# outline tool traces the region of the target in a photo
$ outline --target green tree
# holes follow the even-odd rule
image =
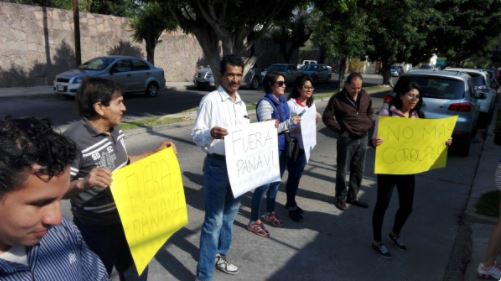
[[[447,57],[448,62],[455,65],[461,65],[469,58],[473,56],[487,56],[485,47],[489,48],[489,42],[499,35],[499,26],[501,26],[501,1],[497,0],[444,0],[436,2],[435,9],[441,13],[446,23],[441,25],[433,32],[431,40],[435,42],[438,53],[443,56]]]
[[[305,44],[310,38],[313,32],[314,27],[317,22],[317,18],[313,15],[311,7],[306,5],[297,9],[296,9],[291,17],[283,20],[276,20],[270,31],[272,40],[277,44],[278,44],[282,55],[286,63],[292,63],[292,57],[299,49],[301,47],[305,46]]]
[[[163,15],[159,4],[155,2],[151,2],[146,4],[131,20],[130,24],[133,30],[133,39],[139,42],[144,41],[147,55],[147,60],[153,64],[154,64],[154,55],[156,46],[159,41],[159,38],[164,30],[176,30],[177,24],[173,19]]]
[[[433,1],[408,0],[404,1],[376,0],[366,0],[363,4],[365,10],[367,14],[367,23],[369,30],[368,34],[370,47],[367,53],[371,59],[380,61],[382,64],[383,84],[390,84],[390,67],[392,63],[422,60],[422,55],[432,53],[428,51],[434,48],[430,46],[428,38],[431,31],[436,27],[436,23],[440,20],[440,15],[433,9],[432,5]]]
[[[219,81],[219,63],[221,56],[233,53],[242,56],[246,56],[253,45],[270,27],[274,21],[290,17],[293,10],[302,0],[257,0],[253,1],[235,0],[209,0],[205,1],[191,0],[171,0],[167,2],[156,0],[164,9],[166,17],[174,17],[181,28],[187,33],[193,34],[197,39],[203,51],[205,57],[209,63],[217,81]]]
[[[129,17],[134,15],[138,8],[142,5],[144,1],[132,0],[79,0],[79,10],[85,12],[95,13],[125,17]],[[13,0],[9,2],[21,4],[30,5],[37,5],[45,7],[50,7],[62,9],[72,9],[72,0]]]
[[[368,30],[367,23],[367,16],[364,10],[360,8],[357,0],[331,1],[325,0],[315,2],[315,11],[316,15],[319,19],[313,35],[313,41],[319,46],[326,57],[331,60],[338,60],[338,66],[339,80],[338,89],[342,89],[346,68],[347,60],[351,57],[360,57],[366,54],[367,50],[367,34]]]

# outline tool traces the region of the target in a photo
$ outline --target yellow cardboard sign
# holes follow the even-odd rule
[[[382,139],[384,143],[376,147],[375,174],[397,174],[397,175],[421,173],[433,169],[442,168],[446,166],[447,156],[447,148],[445,143],[451,136],[457,120],[457,116],[439,119],[398,118],[381,116],[378,121],[378,138]]]
[[[180,167],[176,156],[172,148],[168,148],[113,172],[111,189],[120,217],[125,234],[137,270],[140,275],[156,253],[175,232],[179,230],[188,223],[188,217]]]

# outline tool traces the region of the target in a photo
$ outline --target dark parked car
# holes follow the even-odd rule
[[[301,69],[302,73],[310,77],[311,77],[314,82],[327,82],[331,79],[332,75],[332,71],[331,70],[327,65],[321,64],[308,64],[301,67]]]
[[[391,66],[390,67],[390,72],[391,76],[398,77],[404,73],[404,70],[402,66],[398,65],[393,65]]]
[[[163,69],[156,67],[147,61],[136,57],[122,56],[104,56],[92,59],[79,66],[77,69],[73,69],[56,75],[54,82],[54,93],[63,95],[74,96],[81,83],[82,79],[89,77],[100,77],[110,79],[120,83],[126,93],[131,92],[144,92],[145,95],[152,97],[157,96],[160,90],[165,89],[165,81]]]
[[[296,65],[288,64],[273,64],[268,67],[265,71],[261,72],[261,77],[265,77],[267,72],[276,72],[280,73],[284,76],[287,83],[291,83],[294,82],[297,77],[302,74],[302,71],[298,70]]]

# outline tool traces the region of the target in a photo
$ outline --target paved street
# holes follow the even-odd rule
[[[342,213],[333,205],[336,147],[336,140],[324,126],[320,124],[317,147],[301,181],[298,201],[301,207],[306,210],[305,219],[302,223],[295,223],[287,218],[284,208],[285,194],[282,186],[278,196],[277,214],[285,220],[285,226],[281,228],[269,227],[272,238],[267,240],[246,231],[250,210],[251,193],[242,196],[242,206],[235,222],[233,246],[229,257],[242,268],[236,277],[216,272],[216,280],[295,280],[443,280],[450,259],[458,228],[458,219],[466,203],[483,147],[482,138],[478,137],[468,158],[449,155],[447,168],[418,175],[414,211],[403,233],[410,250],[406,252],[399,251],[387,241],[394,256],[390,261],[379,258],[370,248],[371,236],[371,216],[376,194],[375,177],[373,172],[374,150],[369,151],[361,197],[371,203],[371,209],[350,208]],[[127,138],[128,150],[133,154],[151,149],[161,140],[166,138],[174,140],[178,148],[178,156],[182,168],[189,215],[189,224],[171,238],[150,265],[149,280],[194,280],[201,224],[203,220],[202,163],[205,154],[191,142],[190,132],[194,121],[187,121],[179,124],[129,132]],[[53,98],[40,97],[32,99],[2,99],[1,106],[7,101],[25,102],[27,108],[15,111],[14,116],[38,114],[52,114],[56,117],[69,107],[73,106],[73,101]],[[169,109],[161,111],[158,100],[131,96],[127,98],[128,112],[134,114],[134,106],[158,108],[153,114],[165,114]],[[186,99],[173,98],[177,104],[196,105],[206,91],[168,91],[167,94],[180,95],[185,94]],[[383,233],[389,232],[398,201],[395,194],[387,214]],[[251,102],[260,96],[261,92],[242,90],[244,100]],[[482,237],[487,235],[490,227],[476,226],[475,232]],[[374,108],[380,108],[383,94],[373,95]],[[63,215],[71,217],[69,204],[66,200],[63,204]],[[318,111],[323,111],[326,101],[317,101]],[[476,249],[477,260],[484,253]],[[70,121],[71,117],[61,121],[58,126]],[[472,272],[467,280],[476,280]],[[485,238],[474,240],[480,244]],[[38,106],[29,106],[34,101]],[[113,280],[119,280],[114,274]]]
[[[33,89],[20,89],[0,88],[0,97],[7,96],[9,98],[2,98],[0,105],[0,117],[10,115],[15,117],[22,116],[47,117],[57,126],[63,126],[78,118],[73,99],[53,95],[51,86],[33,88],[35,93],[28,92]],[[185,110],[197,107],[202,97],[210,91],[209,89],[201,90],[188,86],[191,83],[171,83],[167,82],[167,88],[158,97],[150,98],[140,94],[126,94],[125,101],[127,108],[126,120],[130,120],[143,117],[156,116],[160,116],[179,113]],[[262,90],[252,90],[242,89],[241,92],[246,103],[256,103],[262,95]],[[337,82],[333,79],[332,82],[316,85],[316,93],[333,92]],[[382,77],[373,75],[367,78],[367,85],[375,85],[382,81]]]
[[[394,255],[393,261],[384,260],[375,255],[370,247],[371,235],[371,209],[350,208],[344,212],[338,211],[333,204],[335,165],[335,140],[324,127],[319,126],[318,145],[300,185],[299,203],[306,211],[304,222],[298,224],[287,219],[283,207],[285,196],[282,188],[278,195],[278,214],[285,219],[285,226],[281,228],[269,227],[273,238],[267,239],[256,236],[245,229],[250,212],[250,194],[243,195],[242,206],[236,220],[234,230],[234,240],[230,256],[235,263],[241,266],[241,272],[235,276],[216,273],[216,280],[391,280],[442,280],[458,228],[457,220],[466,202],[481,143],[474,144],[470,157],[462,158],[451,155],[447,168],[418,176],[414,211],[403,233],[410,249],[406,253],[389,246]],[[150,132],[128,136],[127,141],[133,154],[152,148],[160,139],[169,138],[176,142],[183,175],[189,215],[189,225],[173,236],[151,264],[149,280],[193,280],[196,266],[200,228],[203,219],[202,182],[202,164],[204,153],[193,145],[190,138],[191,122],[183,125],[172,126]],[[362,198],[370,202],[373,208],[375,200],[375,178],[373,174],[373,151],[371,151],[366,164],[367,170],[362,189]],[[397,203],[395,195],[385,223],[384,232],[389,231]],[[380,105],[381,99],[376,98],[376,108]],[[321,111],[325,103],[319,103]]]

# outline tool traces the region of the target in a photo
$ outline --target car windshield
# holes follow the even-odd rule
[[[303,70],[310,71],[314,71],[318,70],[318,65],[314,64],[308,64],[310,65],[305,65],[303,68]]]
[[[477,73],[468,73],[472,78],[474,87],[475,86],[485,86],[486,84],[484,80],[483,76]]]
[[[86,70],[102,70],[104,69],[114,61],[114,59],[110,58],[97,58],[90,60],[79,66],[79,69]]]
[[[425,97],[441,99],[462,99],[465,93],[464,82],[460,80],[443,77],[427,76],[413,76],[408,77],[401,77],[398,81],[395,87],[395,92],[399,92],[399,90],[407,85],[412,82],[416,83],[421,89],[421,95]]]

